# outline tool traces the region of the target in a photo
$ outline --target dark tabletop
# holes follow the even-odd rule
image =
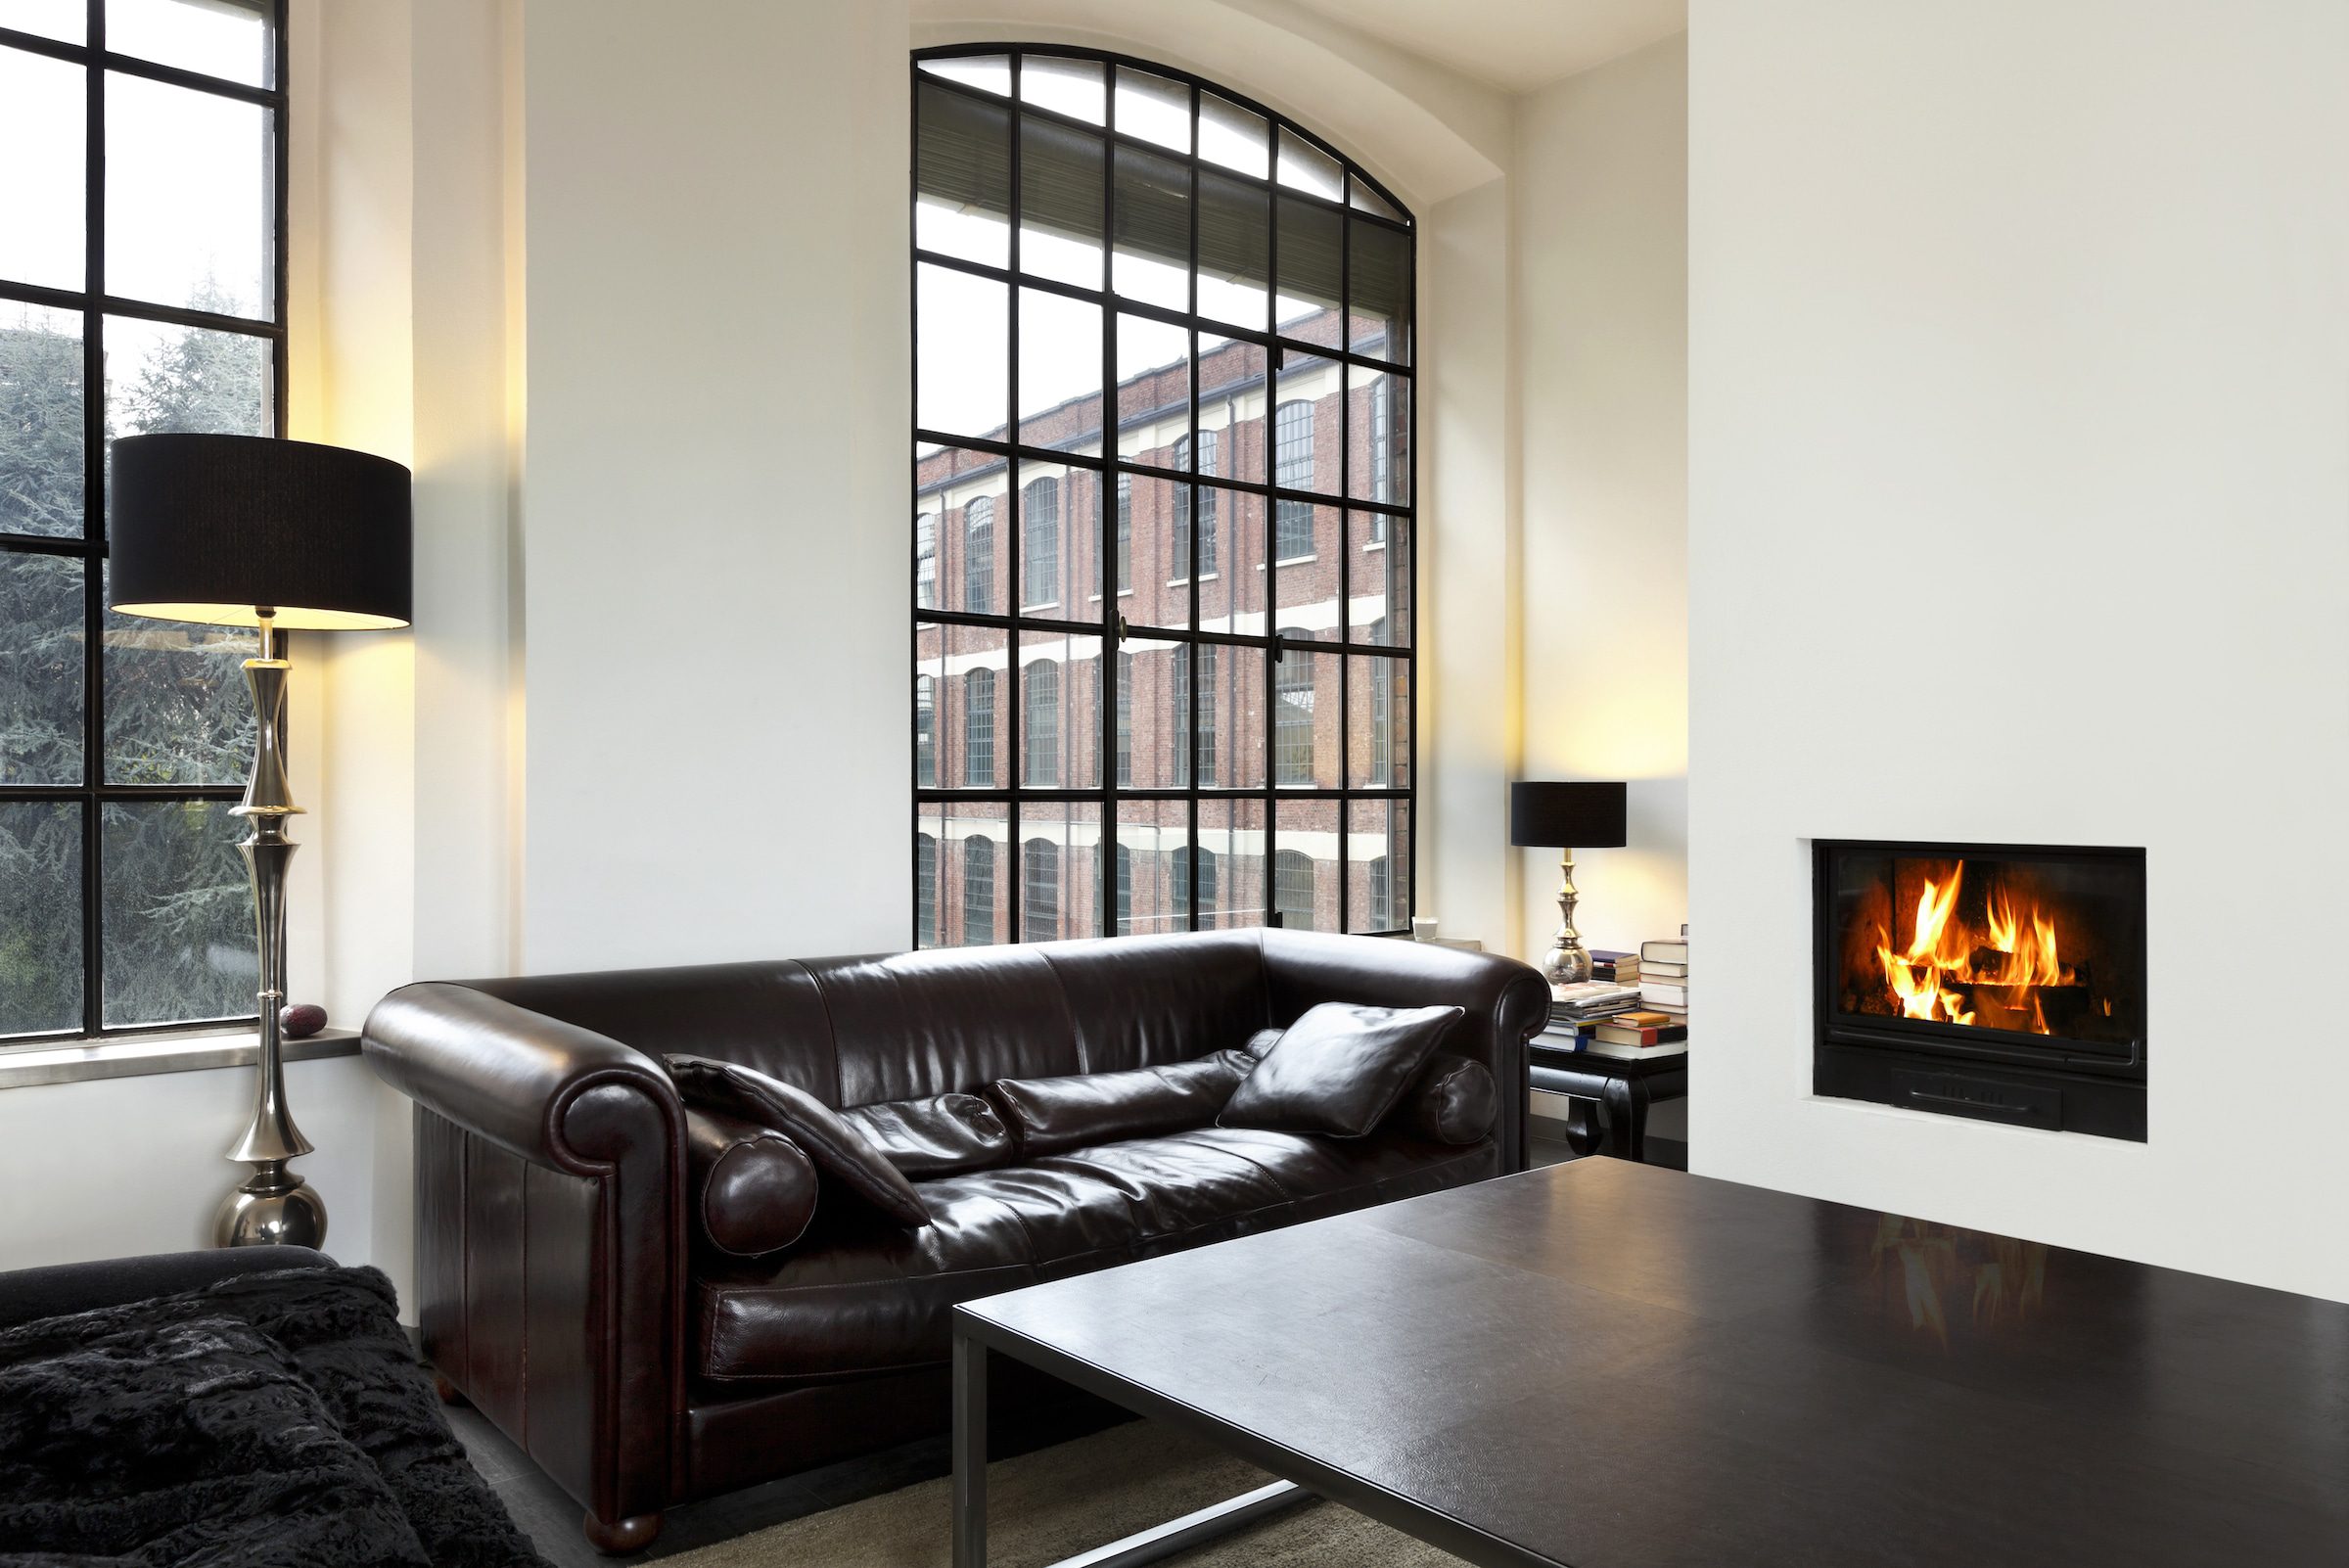
[[[1302,1455],[1287,1471],[1371,1512],[1415,1515],[1429,1539],[1486,1560],[1606,1568],[2050,1568],[2349,1565],[2349,1306],[1607,1159],[1589,1159],[998,1296],[959,1310],[975,1337],[1156,1413],[1202,1427],[1258,1461]]]

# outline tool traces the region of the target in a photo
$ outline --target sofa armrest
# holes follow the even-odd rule
[[[685,1113],[671,1082],[653,1060],[615,1039],[457,984],[422,983],[393,992],[371,1011],[360,1039],[369,1067],[417,1103],[417,1305],[428,1360],[585,1506],[608,1538],[624,1541],[668,1502],[672,1430],[683,1400]]]
[[[1266,928],[1262,934],[1271,1022],[1284,1027],[1313,1006],[1327,1000],[1401,1007],[1456,1004],[1467,1013],[1460,1031],[1448,1041],[1445,1049],[1483,1063],[1493,1075],[1501,1099],[1496,1129],[1506,1171],[1522,1170],[1526,1161],[1525,1127],[1529,1086],[1527,1043],[1547,1022],[1551,994],[1537,970],[1510,958],[1387,938],[1344,937]]]

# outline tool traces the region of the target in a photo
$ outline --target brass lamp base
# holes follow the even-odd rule
[[[1583,983],[1591,979],[1592,965],[1589,951],[1583,947],[1574,925],[1574,916],[1579,895],[1573,881],[1573,851],[1569,847],[1561,852],[1561,884],[1558,896],[1562,923],[1541,964],[1541,973],[1551,987]]]

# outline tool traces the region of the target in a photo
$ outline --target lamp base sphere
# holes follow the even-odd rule
[[[1552,988],[1586,982],[1591,978],[1592,962],[1588,950],[1578,945],[1571,946],[1554,946],[1544,957],[1541,967],[1544,979]]]
[[[216,1214],[213,1237],[215,1246],[290,1245],[320,1249],[327,1233],[327,1214],[322,1199],[299,1176],[291,1176],[291,1185],[256,1192],[243,1186],[229,1194]]]

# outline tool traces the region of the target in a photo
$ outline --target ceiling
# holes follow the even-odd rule
[[[1295,0],[1295,4],[1462,72],[1512,91],[1530,91],[1687,28],[1686,0]]]

